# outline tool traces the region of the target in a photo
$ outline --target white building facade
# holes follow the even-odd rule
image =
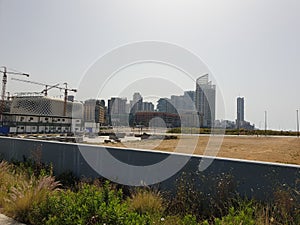
[[[60,99],[51,98],[43,96],[31,96],[29,97],[17,97],[13,98],[8,116],[7,124],[10,128],[10,133],[18,134],[25,133],[61,133],[80,132],[82,128],[81,128],[83,116],[83,104],[79,102],[75,102],[67,101],[66,106],[64,101]]]

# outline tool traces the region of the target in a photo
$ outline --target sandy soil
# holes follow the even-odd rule
[[[249,136],[225,136],[223,140],[224,141],[216,139],[217,141],[222,141],[220,146],[214,142],[208,146],[209,136],[203,136],[197,137],[189,136],[181,136],[179,135],[177,140],[146,140],[122,143],[110,143],[105,145],[132,148],[149,149],[175,152],[199,154],[209,155],[230,158],[253,160],[284,163],[296,164],[300,165],[300,138],[294,137],[269,137],[261,136],[263,137]],[[210,142],[214,140],[210,138]]]

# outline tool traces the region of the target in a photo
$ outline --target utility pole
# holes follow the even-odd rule
[[[267,111],[265,111],[265,137],[267,134]]]
[[[297,136],[299,139],[299,110],[296,110],[297,116]]]

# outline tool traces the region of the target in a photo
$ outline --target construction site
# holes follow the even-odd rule
[[[68,83],[47,84],[26,79],[15,78],[16,74],[18,76],[29,77],[31,74],[11,71],[4,66],[0,68],[0,73],[3,74],[1,98],[0,117],[1,124],[0,125],[0,135],[7,135],[30,134],[68,134],[81,131],[83,112],[83,104],[75,101],[73,96],[69,95],[70,92],[77,92],[77,90],[68,87]],[[37,86],[42,86],[42,90],[37,92],[27,92],[17,93],[10,95],[6,90],[8,79],[12,75],[11,81],[20,82],[31,84]],[[58,89],[64,92],[64,99],[49,97],[48,93],[51,89]]]

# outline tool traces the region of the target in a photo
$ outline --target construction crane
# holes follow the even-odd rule
[[[11,99],[10,92],[7,92],[7,96],[6,96],[8,101]]]
[[[5,96],[7,81],[7,75],[23,75],[29,77],[29,74],[25,73],[17,72],[7,71],[7,67],[3,66],[1,67],[0,68],[4,69],[3,70],[2,72],[0,69],[0,73],[3,73],[2,87],[1,102],[0,115],[1,117],[4,109],[5,103]]]
[[[67,106],[68,91],[77,92],[77,90],[76,89],[72,89],[68,88],[68,84],[66,82],[62,84],[66,86],[65,87],[61,87],[57,86],[60,84],[53,85],[49,85],[38,82],[31,81],[25,80],[14,78],[11,79],[13,80],[20,81],[34,84],[41,85],[45,86],[45,89],[40,93],[44,93],[46,97],[47,95],[47,91],[53,88],[56,88],[60,90],[64,90],[64,101],[63,116],[66,116]]]
[[[77,90],[75,89],[70,89],[69,90],[68,85],[65,81],[64,86],[65,84],[65,88],[61,88],[64,89],[65,93],[64,91],[64,108],[63,115],[66,116],[67,102],[68,95],[68,91],[77,92]]]
[[[12,78],[12,80],[24,82],[38,85],[45,86],[45,90],[44,88],[41,92],[42,94],[43,92],[46,97],[48,94],[48,90],[52,89],[53,88],[57,88],[62,89],[57,86],[61,85],[59,83],[54,85],[50,85],[38,82],[37,82],[26,80],[14,78]]]

